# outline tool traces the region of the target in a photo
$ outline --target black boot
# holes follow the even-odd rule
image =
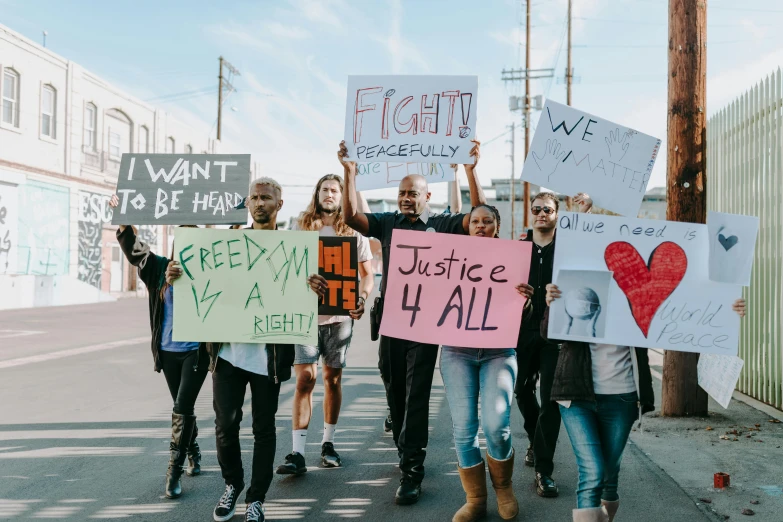
[[[180,497],[182,493],[181,482],[180,480],[184,470],[183,468],[185,460],[187,456],[187,449],[192,435],[196,417],[177,414],[172,414],[172,436],[170,444],[170,458],[169,465],[166,476],[165,495],[167,498],[174,499]]]
[[[200,448],[197,442],[198,428],[194,420],[193,434],[187,451],[188,459],[188,466],[185,473],[189,476],[195,476],[200,475],[201,471],[200,465],[201,457]]]

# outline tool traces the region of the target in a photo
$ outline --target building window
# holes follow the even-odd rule
[[[166,153],[174,153],[175,151],[175,141],[173,137],[169,137],[166,141],[165,150]]]
[[[185,146],[185,153],[188,154],[193,154],[193,150],[192,146],[188,144],[188,145]]]
[[[41,134],[52,139],[56,139],[56,90],[51,86],[47,85],[42,88],[41,113]]]
[[[96,151],[96,139],[97,117],[97,109],[95,105],[91,103],[87,103],[85,110],[84,133],[84,144],[87,149],[91,151]]]
[[[109,148],[109,158],[118,160],[121,158],[122,150],[121,152],[122,137],[120,133],[110,127],[108,132]]]
[[[5,69],[3,74],[2,95],[2,122],[17,128],[19,127],[19,74],[11,69]]]
[[[139,152],[150,153],[149,146],[149,129],[145,126],[141,126],[139,136]]]

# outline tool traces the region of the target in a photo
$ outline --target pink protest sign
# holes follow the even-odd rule
[[[531,255],[531,243],[510,240],[399,230],[393,231],[388,277],[380,333],[386,336],[433,344],[475,348],[510,348],[516,346],[525,299],[518,294],[515,288],[518,284],[527,282]]]

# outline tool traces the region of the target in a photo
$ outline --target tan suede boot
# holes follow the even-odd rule
[[[602,505],[606,510],[608,514],[608,518],[609,522],[613,522],[616,514],[619,507],[619,501],[609,501],[601,500]]]
[[[466,503],[457,511],[451,522],[472,522],[483,518],[486,514],[487,493],[485,463],[483,462],[468,468],[458,468],[459,473],[462,486],[466,494]]]
[[[512,488],[512,479],[514,464],[514,450],[508,459],[500,461],[493,459],[487,452],[487,460],[492,484],[497,496],[498,510],[500,516],[505,520],[509,520],[515,518],[519,511],[518,503]]]
[[[599,508],[589,508],[573,509],[573,522],[608,522],[609,518],[606,510],[603,506]]]

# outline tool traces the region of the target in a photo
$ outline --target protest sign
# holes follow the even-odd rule
[[[759,227],[759,217],[733,214],[710,211],[707,217],[707,225],[709,233],[710,252],[709,257],[709,278],[714,281],[749,286],[751,281],[752,266]]]
[[[631,218],[637,216],[649,181],[661,140],[562,104],[547,100],[531,143],[530,153],[524,164],[521,178],[526,181],[568,194],[587,192],[597,206]]]
[[[462,347],[485,348],[510,348],[516,346],[525,299],[518,294],[515,288],[519,283],[526,283],[529,271],[532,243],[499,239],[398,230],[393,230],[387,289],[385,295],[380,333],[386,336],[426,343]]]
[[[348,82],[344,139],[348,150],[348,157],[354,161],[406,162],[474,163],[469,154],[475,136],[478,76],[397,76],[349,76]]]
[[[729,355],[701,354],[697,365],[698,381],[699,386],[703,389],[717,402],[724,408],[728,407],[745,361],[736,356]]]
[[[310,289],[306,279],[317,270],[318,232],[310,232],[175,228],[174,259],[179,262],[184,274],[174,283],[174,319],[173,340],[178,341],[318,344],[318,297]]]
[[[319,237],[319,258],[318,262],[319,274],[327,280],[328,286],[324,297],[318,309],[319,314],[324,315],[348,316],[349,312],[357,308],[358,300],[358,257],[357,253],[358,241],[357,237]]]
[[[428,184],[451,181],[455,181],[455,172],[449,164],[427,163],[385,163],[378,162],[374,163],[357,163],[356,190],[361,191],[384,188],[397,188],[404,177],[412,174],[424,176]]]
[[[613,272],[603,271],[575,270],[560,270],[556,275],[554,282],[562,293],[562,298],[555,300],[550,307],[550,317],[548,335],[563,340],[575,340],[584,342],[595,343],[603,342],[606,330],[606,318],[608,314],[610,286]]]
[[[234,209],[247,196],[250,179],[250,155],[143,154],[122,154],[117,192],[120,202],[113,214],[112,224],[158,225],[201,224],[245,224],[247,219],[247,209]]]
[[[706,225],[586,214],[564,213],[558,219],[554,269],[555,273],[565,270],[593,270],[614,272],[609,292],[604,343],[638,347],[663,348],[668,350],[733,355],[738,352],[739,316],[731,310],[733,302],[741,296],[741,287],[712,282],[708,278],[708,237]],[[550,330],[550,337],[557,339],[561,337]]]

